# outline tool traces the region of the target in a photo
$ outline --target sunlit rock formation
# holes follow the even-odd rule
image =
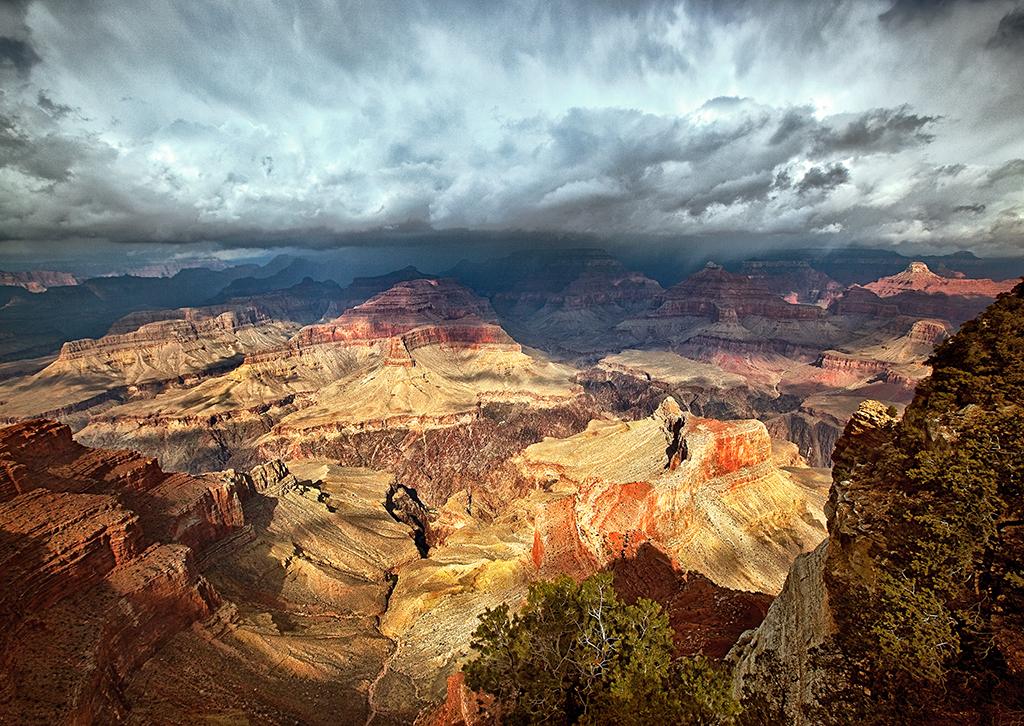
[[[513,407],[504,417],[523,416],[526,411],[542,410],[550,418],[579,420],[579,414],[559,412],[578,398],[581,389],[572,381],[575,370],[526,352],[498,326],[488,303],[451,280],[418,279],[400,283],[331,321],[305,327],[285,344],[253,353],[236,369],[193,386],[115,408],[97,416],[81,433],[82,440],[97,445],[130,445],[158,456],[166,466],[196,471],[231,465],[246,465],[271,456],[294,458],[329,456],[348,463],[387,468],[406,456],[398,445],[407,435],[426,446],[426,432],[456,428],[465,441],[474,426],[482,433],[492,428],[489,410],[496,406]],[[546,433],[566,431],[557,424]],[[522,438],[511,429],[511,440]]]
[[[0,660],[0,712],[15,723],[86,723],[119,720],[127,713],[121,691],[129,676],[173,634],[210,615],[220,601],[196,567],[194,553],[244,526],[241,483],[213,475],[201,477],[164,473],[152,461],[133,453],[90,450],[73,442],[69,428],[50,421],[33,421],[0,430],[0,634],[3,656]]]

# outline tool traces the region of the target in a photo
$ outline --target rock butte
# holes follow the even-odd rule
[[[65,342],[56,360],[32,377],[5,385],[0,406],[0,417],[9,421],[36,416],[65,417],[75,421],[75,414],[109,402],[158,390],[173,382],[198,380],[236,365],[246,353],[282,343],[299,328],[293,323],[279,322],[254,305],[227,309],[189,309],[177,311],[182,317],[145,323],[131,332],[110,334],[96,340],[88,339]]]
[[[613,420],[593,421],[583,433],[563,440],[547,440],[529,447],[519,459],[522,470],[541,484],[568,491],[545,512],[535,531],[532,556],[540,571],[584,571],[594,562],[601,566],[630,553],[646,541],[656,543],[683,569],[700,572],[722,587],[776,593],[785,579],[780,570],[800,552],[814,547],[823,537],[824,521],[820,511],[825,495],[818,481],[798,478],[778,468],[772,460],[772,444],[764,425],[756,421],[723,422],[684,415],[674,400],[668,398],[650,418],[631,422]]]
[[[960,277],[945,277],[933,273],[925,263],[917,261],[911,263],[903,272],[877,280],[864,286],[882,298],[893,297],[907,291],[916,291],[931,294],[944,294],[950,296],[975,296],[994,298],[1001,293],[1010,291],[1018,280],[996,281],[989,279],[971,279]]]
[[[240,367],[187,389],[170,391],[153,399],[125,404],[96,417],[79,435],[83,441],[100,446],[122,441],[159,456],[169,466],[195,470],[237,463],[223,445],[249,446],[241,461],[258,451],[291,458],[324,442],[336,442],[339,437],[414,428],[418,430],[464,425],[478,418],[480,407],[495,403],[544,408],[571,403],[581,392],[572,380],[575,370],[526,353],[496,324],[488,303],[451,280],[418,279],[399,283],[329,322],[305,327],[284,345],[249,355]],[[330,449],[320,448],[318,455],[328,455]],[[196,449],[210,452],[196,457]]]

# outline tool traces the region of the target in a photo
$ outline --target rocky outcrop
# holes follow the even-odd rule
[[[815,648],[822,646],[835,633],[836,627],[829,605],[824,573],[829,544],[826,539],[811,553],[800,555],[794,563],[779,595],[772,603],[760,627],[742,634],[728,655],[727,662],[732,667],[735,697],[751,699],[758,703],[760,715],[768,717],[764,723],[790,723],[798,726],[815,724],[802,710],[800,705],[812,702],[820,693],[825,674],[817,665],[813,656]]]
[[[842,561],[841,570],[860,570],[869,565],[863,546],[857,545],[860,513],[870,510],[871,504],[863,498],[866,493],[850,488],[848,480],[838,480],[844,473],[838,471],[825,510],[828,520],[829,537],[812,553],[798,558],[789,573],[782,591],[773,603],[763,623],[756,629],[744,634],[728,656],[734,675],[734,694],[739,698],[753,699],[764,712],[798,725],[817,723],[806,707],[817,702],[827,691],[844,685],[836,683],[824,655],[827,645],[837,631],[834,608],[830,602],[830,591],[834,586],[828,573],[837,569],[836,562]],[[866,451],[878,450],[891,434],[892,428],[898,420],[886,406],[875,401],[865,401],[850,419],[836,448],[837,460],[849,455],[851,447]]]
[[[883,298],[891,298],[910,291],[961,297],[982,297],[993,299],[1000,294],[1011,290],[1016,284],[1016,279],[997,282],[989,279],[972,279],[964,277],[945,277],[933,273],[924,262],[914,261],[903,271],[894,275],[882,278],[863,286]]]
[[[848,338],[850,333],[835,325],[826,311],[817,305],[793,304],[772,293],[764,284],[709,263],[707,267],[667,291],[660,306],[649,312],[626,319],[618,326],[619,334],[637,348],[666,348],[691,358],[718,364],[733,372],[754,372],[765,363],[786,366],[790,360],[809,362],[824,348]]]
[[[37,419],[0,430],[0,672],[0,715],[14,723],[93,723],[125,720],[129,711],[123,696],[124,686],[139,666],[175,634],[208,617],[220,604],[219,596],[200,573],[194,555],[244,527],[242,499],[258,490],[257,482],[282,473],[271,468],[254,473],[253,477],[170,474],[160,471],[155,462],[132,452],[92,450],[73,442],[68,426]]]
[[[714,322],[729,321],[747,317],[759,317],[774,320],[817,320],[823,316],[822,310],[814,305],[793,304],[772,293],[765,284],[746,276],[733,274],[718,266],[710,263],[705,268],[665,292],[663,303],[651,313],[651,317],[689,317],[708,318]]]
[[[199,322],[227,314],[244,319],[254,317],[300,324],[308,324],[318,321],[343,293],[335,283],[319,282],[307,278],[301,282],[291,287],[245,297],[231,298],[217,304],[200,307],[186,307],[173,309],[136,311],[125,316],[115,322],[108,331],[108,336],[131,333],[148,324],[165,321],[182,321]]]
[[[181,309],[170,313],[181,317],[145,323],[131,332],[109,334],[101,338],[76,340],[65,343],[54,361],[34,375],[4,382],[0,388],[0,417],[12,421],[41,416],[65,419],[79,428],[91,411],[128,399],[151,397],[169,387],[187,385],[238,366],[247,352],[281,344],[298,326],[272,319],[259,306],[245,305],[226,309]]]
[[[791,442],[797,446],[799,453],[811,467],[831,467],[833,449],[842,431],[843,423],[831,415],[801,410],[797,410],[765,418],[765,424],[772,438]]]
[[[772,458],[772,445],[764,425],[756,421],[721,422],[684,415],[673,399],[667,399],[651,418],[633,422],[612,420],[592,421],[585,432],[561,441],[547,440],[525,450],[519,466],[540,484],[570,488],[570,493],[550,503],[538,520],[532,551],[534,563],[541,571],[586,569],[591,561],[604,565],[619,557],[628,555],[647,541],[659,545],[685,570],[700,572],[722,587],[774,593],[780,588],[789,564],[797,553],[814,547],[824,535],[818,512],[824,493],[805,486],[775,467]]]
[[[301,357],[311,347],[339,344],[364,347],[384,345],[394,354],[400,347],[408,351],[427,346],[440,345],[458,349],[474,349],[483,346],[503,346],[506,350],[519,352],[520,348],[496,322],[496,316],[487,302],[453,281],[424,278],[401,282],[353,307],[334,320],[304,328],[284,346],[263,351],[247,358],[249,364],[286,356]]]
[[[244,501],[247,528],[222,541],[202,559],[203,574],[220,594],[221,604],[212,617],[176,634],[130,678],[123,692],[134,723],[180,724],[242,718],[277,724],[365,723],[376,713],[378,721],[408,723],[413,721],[424,696],[408,688],[409,681],[388,676],[399,644],[381,631],[381,618],[394,602],[393,590],[404,564],[421,562],[406,525],[394,521],[382,505],[394,480],[390,474],[363,469],[345,469],[324,461],[307,461],[283,469],[279,464],[225,475],[250,482],[256,493]]]
[[[923,263],[915,262],[903,273],[876,281],[865,286],[853,285],[831,304],[830,310],[837,315],[850,315],[874,318],[892,318],[899,316],[945,320],[957,325],[976,316],[991,303],[995,296],[1012,288],[1015,281],[1000,282],[941,277],[931,272]]]

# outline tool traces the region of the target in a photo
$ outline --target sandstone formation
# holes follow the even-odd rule
[[[39,416],[67,418],[69,422],[82,421],[84,412],[103,404],[154,393],[171,384],[183,384],[224,371],[239,363],[246,353],[282,343],[298,328],[294,323],[276,321],[255,305],[222,310],[188,309],[176,311],[181,317],[146,323],[131,332],[109,334],[101,338],[72,341],[64,344],[57,358],[44,369],[31,376],[6,382],[0,388],[0,417],[9,421]]]
[[[133,453],[90,450],[73,442],[69,428],[54,422],[32,421],[0,430],[0,628],[4,656],[0,660],[0,714],[13,723],[88,723],[121,720],[127,713],[121,690],[135,669],[175,633],[208,616],[219,603],[217,595],[197,570],[194,553],[243,526],[243,482],[211,475],[202,477],[163,473],[152,461]]]
[[[663,302],[650,316],[654,318],[677,317],[691,317],[710,318],[713,322],[730,321],[751,317],[758,317],[776,320],[814,320],[822,317],[822,311],[816,306],[789,303],[771,292],[765,284],[744,275],[737,275],[709,262],[705,268],[666,291]]]
[[[946,277],[934,274],[924,262],[916,261],[911,263],[903,272],[871,282],[864,287],[882,298],[894,297],[910,290],[930,294],[943,294],[950,296],[995,298],[1001,293],[1011,291],[1017,280],[994,281],[989,279],[972,279],[961,276],[957,277]]]
[[[745,276],[733,274],[710,262],[706,267],[667,291],[660,306],[645,314],[627,319],[618,326],[619,333],[637,347],[669,349],[691,358],[714,363],[730,371],[751,374],[760,367],[770,376],[794,360],[810,360],[823,347],[837,343],[846,337],[845,331],[831,320],[823,309],[815,305],[793,304],[772,293],[766,286]]]
[[[901,273],[861,286],[855,285],[846,290],[842,296],[834,301],[831,308],[836,314],[874,318],[893,318],[900,315],[945,320],[958,325],[980,313],[999,294],[1009,290],[1015,285],[1015,280],[997,282],[986,279],[970,279],[962,277],[944,277],[934,274],[923,262],[913,262]]]
[[[368,723],[378,709],[405,706],[400,723],[412,722],[419,701],[399,692],[385,693],[379,682],[398,645],[381,633],[380,618],[390,605],[396,572],[403,563],[420,559],[407,527],[391,519],[382,504],[393,478],[388,474],[311,461],[269,474],[244,504],[247,528],[210,551],[201,562],[205,577],[217,588],[222,604],[212,617],[190,629],[179,632],[137,672],[125,690],[133,723],[191,724],[199,720],[249,719],[272,724]],[[381,711],[374,723],[396,723]]]
[[[813,546],[821,531],[809,510],[821,504],[816,482],[778,469],[775,461],[800,462],[787,447],[775,447],[757,422],[722,423],[685,416],[669,399],[655,417],[632,423],[599,420],[578,436],[535,444],[509,465],[519,470],[518,494],[490,504],[480,493],[459,491],[431,506],[392,474],[313,460],[262,465],[248,473],[168,474],[135,453],[89,450],[72,440],[69,428],[53,422],[26,422],[0,431],[0,522],[4,584],[5,683],[0,706],[26,724],[66,720],[182,724],[205,720],[257,719],[264,723],[409,723],[451,695],[464,698],[456,676],[478,616],[486,607],[522,601],[530,581],[564,572],[581,578],[608,566],[625,598],[654,595],[669,611],[680,652],[721,655],[742,630],[757,624],[767,608],[767,597],[726,587],[773,592],[786,565],[795,552]],[[81,653],[82,661],[66,659],[67,652]]]
[[[789,564],[798,553],[813,548],[823,537],[823,522],[820,512],[824,492],[779,470],[772,460],[772,443],[762,423],[755,421],[722,422],[684,415],[674,400],[668,398],[651,418],[632,422],[609,420],[591,422],[585,432],[563,440],[545,440],[526,449],[519,465],[538,482],[566,489],[565,500],[549,508],[534,538],[533,557],[539,569],[563,571],[586,567],[591,561],[602,565],[636,550],[644,541],[658,544],[682,569],[700,572],[722,587],[777,593]]]
[[[823,273],[813,268],[807,261],[785,260],[750,260],[743,263],[740,273],[765,286],[774,294],[779,296],[791,303],[810,304],[826,307],[843,292],[844,286]]]
[[[812,652],[835,634],[835,623],[829,607],[827,589],[824,578],[824,564],[827,558],[829,543],[827,539],[812,552],[800,555],[793,564],[781,593],[771,604],[766,616],[758,628],[742,634],[728,655],[727,662],[732,669],[735,695],[739,698],[749,694],[755,696],[761,691],[770,693],[774,702],[770,710],[777,721],[799,725],[815,723],[800,711],[799,704],[813,702],[819,693],[824,674],[816,668]]]

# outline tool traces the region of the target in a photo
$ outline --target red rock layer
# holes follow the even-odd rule
[[[183,318],[151,322],[131,332],[112,334],[96,339],[83,339],[65,342],[57,359],[65,361],[89,357],[99,354],[143,349],[170,340],[199,340],[208,335],[219,331],[233,332],[239,329],[271,322],[271,318],[257,308],[251,306],[211,315],[190,309],[182,311]]]
[[[882,298],[892,297],[910,291],[914,291],[935,294],[939,293],[951,296],[977,296],[993,298],[1012,289],[1018,281],[1012,280],[996,282],[990,279],[972,279],[961,277],[943,277],[932,272],[925,263],[914,261],[904,271],[892,276],[885,277],[864,286]]]
[[[651,317],[679,317],[683,316],[709,318],[715,321],[741,318],[754,316],[777,320],[815,320],[823,316],[823,311],[815,305],[793,305],[771,292],[767,286],[746,276],[733,274],[718,266],[711,264],[667,291],[662,305],[651,313]]]
[[[466,288],[450,280],[417,279],[400,283],[349,310],[331,322],[306,327],[295,336],[282,351],[268,351],[246,358],[251,363],[323,344],[336,343],[364,345],[395,337],[403,338],[407,351],[427,345],[441,344],[472,348],[484,345],[501,345],[517,351],[520,347],[495,321],[496,317],[489,304]]]
[[[893,318],[901,315],[919,318],[947,320],[957,325],[976,316],[992,302],[991,298],[977,295],[961,295],[938,292],[931,293],[912,289],[895,292],[887,297],[881,297],[865,287],[854,285],[845,291],[842,297],[833,302],[829,309],[832,313],[842,315],[860,315],[876,318]]]
[[[195,569],[192,552],[245,525],[239,494],[250,494],[260,483],[243,476],[192,476],[161,471],[154,462],[133,452],[93,450],[74,443],[68,426],[37,419],[0,429],[0,721],[15,723],[93,723],[122,721],[126,715],[120,692],[125,679],[169,637],[210,614],[220,604],[216,594]]]
[[[534,566],[543,574],[567,573],[584,578],[618,558],[635,556],[641,547],[687,526],[674,519],[667,523],[656,483],[644,481],[621,483],[589,481],[578,482],[579,492],[546,503],[536,515],[532,558]],[[676,407],[676,416],[665,425],[670,443],[665,452],[665,470],[672,472],[685,460],[690,463],[684,485],[695,491],[712,481],[724,486],[723,492],[733,491],[760,481],[773,469],[771,440],[764,425],[754,420],[730,421],[726,422],[692,416],[682,417]],[[585,512],[587,527],[580,527],[581,512]],[[584,528],[591,534],[582,535]]]
[[[162,472],[155,459],[146,458],[135,452],[90,449],[75,442],[68,426],[47,420],[33,420],[0,429],[0,501],[7,501],[19,495],[42,487],[51,491],[115,495],[137,514],[149,536],[157,540],[178,541],[193,547],[201,547],[243,524],[241,504],[234,484],[214,476],[196,477],[187,474]]]

